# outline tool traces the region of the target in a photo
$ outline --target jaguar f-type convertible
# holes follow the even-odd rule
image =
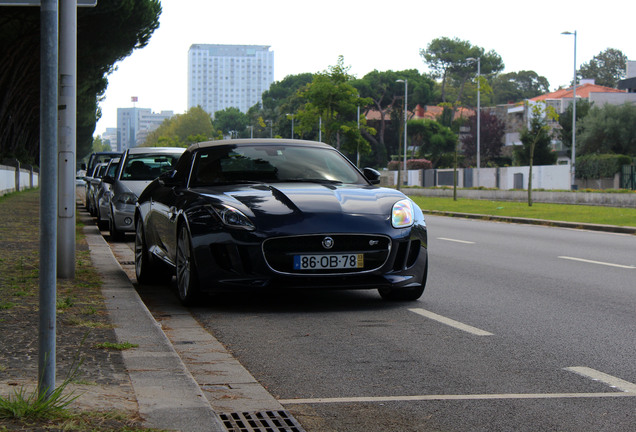
[[[361,171],[336,149],[324,143],[296,140],[266,139],[237,139],[194,144],[183,153],[174,169],[165,173],[148,185],[138,198],[135,214],[135,268],[138,281],[143,284],[169,280],[175,274],[179,298],[185,304],[190,304],[203,292],[211,293],[242,290],[289,289],[377,289],[382,298],[389,300],[416,300],[423,294],[427,277],[427,228],[421,209],[400,191],[378,186],[380,173],[368,167]]]

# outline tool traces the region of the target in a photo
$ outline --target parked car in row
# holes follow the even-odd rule
[[[86,189],[86,207],[88,211],[91,216],[96,216],[97,212],[97,205],[96,196],[97,190],[108,165],[108,163],[98,163],[94,168],[92,176],[87,178]]]
[[[111,187],[110,183],[104,182],[102,178],[95,193],[97,223],[99,230],[107,230],[109,226],[110,210],[110,191]],[[120,158],[116,157],[109,161],[105,170],[104,177],[108,176],[112,177],[116,172]]]
[[[328,144],[296,140],[264,139],[239,139],[194,144],[185,151],[175,166],[148,185],[138,198],[134,215],[135,237],[135,270],[139,283],[154,283],[168,280],[175,274],[180,300],[186,304],[194,303],[200,292],[236,291],[241,289],[294,288],[334,289],[377,289],[383,298],[389,300],[415,300],[421,296],[426,286],[428,264],[426,223],[421,209],[400,191],[378,187],[380,173],[368,167],[361,171],[337,150]],[[131,206],[126,206],[126,217],[132,217]]]
[[[95,152],[90,155],[87,163],[81,165],[81,170],[85,172],[84,180],[86,189],[85,190],[85,204],[86,208],[90,213],[89,202],[89,184],[95,173],[95,170],[98,164],[106,163],[112,158],[121,156],[121,152],[106,151],[108,152]]]
[[[165,172],[173,170],[177,161],[186,148],[168,147],[138,147],[129,149],[122,155],[113,175],[108,175],[103,178],[104,182],[110,185],[110,192],[108,196],[109,212],[109,220],[108,224],[111,240],[122,240],[126,232],[134,232],[134,219],[135,205],[138,197],[148,184]]]

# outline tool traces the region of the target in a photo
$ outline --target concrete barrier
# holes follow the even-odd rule
[[[532,202],[546,203],[573,204],[636,208],[636,192],[626,193],[579,192],[557,191],[532,191]],[[457,197],[459,198],[500,201],[508,201],[527,202],[528,198],[528,191],[519,190],[501,190],[457,189]],[[406,195],[417,196],[446,197],[453,197],[453,189],[425,188],[406,188],[402,190]]]

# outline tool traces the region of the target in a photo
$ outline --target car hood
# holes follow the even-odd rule
[[[297,225],[310,221],[314,226],[337,226],[345,230],[354,230],[357,223],[367,223],[373,220],[379,223],[386,223],[390,218],[392,207],[398,201],[406,197],[402,193],[393,189],[381,188],[373,186],[343,185],[338,186],[309,183],[275,183],[267,185],[263,184],[212,188],[201,192],[211,200],[218,200],[245,212],[248,217],[255,217],[255,221],[261,228]]]
[[[123,192],[130,192],[134,193],[138,198],[144,189],[151,183],[151,181],[139,180],[118,180],[119,186],[120,187],[116,188],[118,193]]]

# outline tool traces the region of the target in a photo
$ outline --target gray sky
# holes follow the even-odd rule
[[[109,85],[101,105],[103,115],[97,126],[96,134],[102,134],[107,127],[116,127],[116,108],[132,107],[131,96],[138,96],[137,107],[150,108],[155,112],[171,110],[178,114],[187,111],[187,53],[191,44],[227,44],[270,45],[274,53],[276,82],[291,74],[324,71],[342,55],[352,74],[360,78],[375,68],[379,71],[413,69],[426,73],[426,67],[419,54],[433,39],[443,37],[458,38],[499,54],[505,65],[504,73],[531,69],[549,80],[551,90],[570,83],[574,72],[574,36],[560,35],[564,31],[577,31],[577,68],[608,48],[620,49],[630,60],[636,60],[636,48],[633,35],[633,19],[636,3],[626,0],[610,0],[595,3],[567,0],[536,0],[529,2],[514,2],[502,0],[482,0],[428,1],[424,0],[380,1],[321,0],[315,1],[280,0],[264,1],[163,0],[160,24],[146,47],[117,64],[117,70],[109,76]]]

